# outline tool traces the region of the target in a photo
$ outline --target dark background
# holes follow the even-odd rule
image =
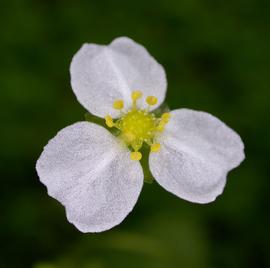
[[[62,268],[153,267],[213,268],[270,267],[269,196],[270,179],[269,172],[269,145],[270,133],[268,112],[270,92],[270,2],[266,0],[247,0],[223,1],[219,0],[109,1],[26,1],[12,0],[0,3],[0,46],[1,52],[0,75],[0,104],[1,110],[0,155],[1,175],[0,195],[1,221],[0,238],[1,244],[0,267]],[[67,222],[62,205],[46,195],[46,189],[39,181],[35,171],[35,163],[47,141],[55,135],[58,130],[77,121],[83,120],[85,111],[75,98],[70,86],[69,65],[72,57],[84,42],[108,43],[117,36],[128,36],[145,46],[150,52],[166,69],[169,87],[166,101],[171,109],[184,107],[206,111],[220,118],[240,134],[246,146],[246,159],[241,166],[230,173],[224,193],[213,203],[206,205],[193,204],[182,200],[165,191],[155,183],[145,185],[136,208],[121,225],[109,231],[99,234],[82,234]]]

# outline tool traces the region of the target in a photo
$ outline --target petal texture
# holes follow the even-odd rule
[[[171,112],[171,119],[160,137],[161,149],[159,153],[151,153],[149,161],[151,171],[157,182],[167,190],[180,197],[191,202],[202,203],[207,203],[215,200],[216,197],[222,193],[226,180],[226,176],[229,171],[239,165],[244,158],[244,146],[239,135],[214,116],[204,112],[200,112],[187,109],[179,109]]]
[[[112,108],[113,102],[117,99],[124,99],[126,109],[131,105],[131,92],[134,90],[141,90],[145,96],[150,95],[157,96],[159,103],[151,108],[155,109],[158,105],[162,103],[165,97],[167,84],[166,79],[165,72],[162,66],[149,54],[145,48],[127,37],[121,37],[116,39],[109,45],[84,44],[78,52],[73,57],[70,68],[72,88],[78,100],[88,111],[97,116],[103,117],[110,113],[114,118],[120,114]],[[146,104],[141,103],[143,108]]]
[[[133,208],[139,196],[143,183],[143,173],[139,162],[130,160],[129,153],[126,148],[119,144],[117,139],[113,136],[104,128],[94,124],[86,122],[80,122],[63,129],[48,143],[38,161],[36,168],[41,182],[47,186],[48,194],[58,200],[65,206],[68,220],[76,226],[81,232],[100,232],[111,228],[121,222]]]

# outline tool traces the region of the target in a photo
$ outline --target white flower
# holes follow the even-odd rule
[[[164,100],[167,86],[164,68],[151,57],[145,48],[126,37],[119,37],[107,46],[86,43],[75,55],[70,66],[72,88],[80,103],[92,114],[105,118],[108,127],[118,129],[119,135],[114,136],[106,129],[93,123],[85,122],[76,123],[61,130],[46,146],[37,163],[37,171],[41,181],[47,186],[48,194],[58,200],[65,206],[68,220],[83,232],[100,232],[109,229],[122,222],[135,205],[143,185],[143,171],[140,163],[142,142],[150,145],[149,167],[156,181],[163,187],[179,197],[192,202],[203,203],[214,201],[216,197],[222,193],[228,172],[239,165],[244,158],[244,146],[239,135],[215,117],[207,113],[184,109],[174,110],[158,118],[151,111],[158,107]]]

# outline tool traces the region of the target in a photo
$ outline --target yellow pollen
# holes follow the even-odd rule
[[[164,126],[163,125],[159,125],[157,128],[157,129],[159,132],[163,132],[164,130]]]
[[[114,100],[113,107],[114,109],[121,110],[124,106],[123,100],[116,100],[115,102]]]
[[[171,116],[170,113],[163,113],[161,117],[160,121],[157,127],[157,130],[161,132],[164,130],[166,124],[168,123]]]
[[[153,106],[151,105],[155,105],[157,103],[158,99],[154,96],[148,96],[146,99],[147,104]]]
[[[149,112],[149,107],[145,109],[141,109],[137,107],[136,101],[143,96],[141,91],[137,90],[132,92],[131,97],[132,101],[132,105],[130,109],[125,111],[123,110],[124,104],[123,100],[116,100],[113,104],[113,108],[120,110],[120,117],[114,121],[110,115],[107,115],[105,118],[106,125],[110,128],[114,127],[118,129],[118,136],[128,147],[131,151],[130,156],[131,159],[136,161],[141,160],[142,156],[140,150],[144,143],[150,146],[150,152],[156,152],[160,151],[161,144],[156,143],[156,136],[160,134],[158,133],[163,131],[170,118],[170,113],[163,113],[159,119],[154,113]],[[150,106],[157,104],[158,100],[155,96],[148,96],[146,99],[147,104]]]
[[[140,152],[136,151],[135,152],[131,152],[130,155],[131,160],[137,161],[141,160],[142,156],[142,154]]]
[[[161,120],[158,125],[157,128],[158,131],[162,132],[164,130],[166,123],[167,122],[165,122],[162,120]]]
[[[170,113],[166,112],[167,113],[163,113],[161,117],[164,122],[165,120],[166,124],[169,120],[171,116]]]
[[[114,124],[112,117],[109,115],[108,114],[105,118],[105,122],[108,127],[111,128],[115,125]]]
[[[133,101],[135,101],[140,98],[142,97],[142,92],[138,90],[134,91],[133,90],[131,97]]]
[[[151,152],[156,152],[160,151],[160,144],[158,143],[154,143],[156,144],[152,144],[151,147]]]

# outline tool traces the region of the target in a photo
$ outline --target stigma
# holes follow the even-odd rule
[[[137,104],[137,100],[143,97],[142,91],[136,90],[131,93],[132,105],[130,109],[124,111],[124,101],[120,99],[114,101],[113,106],[114,109],[119,110],[120,118],[114,121],[110,115],[105,116],[105,124],[110,128],[116,127],[119,131],[119,138],[131,149],[130,158],[135,161],[141,160],[142,156],[140,150],[145,142],[149,146],[151,152],[159,152],[161,145],[156,142],[156,138],[164,129],[170,118],[170,113],[163,113],[159,119],[155,114],[150,112],[150,107],[158,103],[158,99],[154,96],[147,96],[145,101],[148,105],[147,109],[142,109],[138,108]]]

